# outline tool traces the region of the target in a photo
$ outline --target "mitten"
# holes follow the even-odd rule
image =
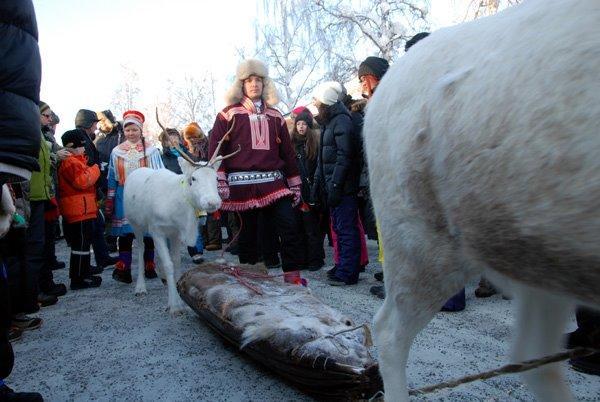
[[[299,185],[295,186],[291,186],[290,189],[291,190],[293,194],[293,198],[292,203],[293,207],[295,207],[300,204],[301,198],[301,186]]]
[[[227,181],[222,180],[218,180],[218,186],[217,184],[218,190],[219,195],[223,201],[229,199],[230,193],[229,185],[228,185]]]

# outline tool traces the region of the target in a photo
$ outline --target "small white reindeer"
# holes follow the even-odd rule
[[[184,174],[178,175],[166,169],[155,170],[147,168],[140,168],[131,173],[127,179],[124,189],[124,204],[125,214],[132,227],[138,244],[139,264],[135,295],[142,295],[147,293],[144,275],[142,238],[148,232],[153,239],[160,264],[159,270],[168,287],[168,304],[169,312],[174,315],[183,312],[184,306],[176,290],[176,281],[180,275],[181,253],[181,244],[195,245],[197,234],[198,220],[197,211],[214,212],[221,207],[221,199],[217,190],[217,179],[216,172],[222,160],[234,155],[240,150],[225,156],[218,155],[222,142],[221,141],[208,163],[197,163],[186,156],[185,152],[179,151],[184,157],[177,158]]]
[[[600,307],[600,68],[600,1],[572,0],[530,0],[494,16],[434,32],[397,61],[385,75],[369,105],[364,128],[372,197],[383,241],[386,299],[375,318],[375,337],[387,401],[407,401],[406,365],[412,340],[446,301],[484,268],[486,277],[510,284],[518,309],[512,359],[519,362],[559,352],[566,321],[573,313],[575,303]],[[528,372],[523,378],[540,401],[564,401],[573,399],[559,364],[553,364]]]

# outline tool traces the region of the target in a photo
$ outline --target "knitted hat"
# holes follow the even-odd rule
[[[183,135],[184,139],[195,138],[204,138],[205,134],[197,122],[192,122],[183,128]]]
[[[94,122],[98,122],[99,120],[97,117],[96,113],[90,110],[80,109],[77,113],[75,120],[75,126],[79,128],[80,127],[86,129],[90,128]]]
[[[81,133],[77,130],[71,130],[64,133],[61,137],[62,142],[64,147],[74,148],[83,147],[84,145],[83,139]]]
[[[405,43],[405,51],[406,53],[409,49],[411,47],[419,41],[425,38],[431,34],[428,32],[420,32],[415,35],[409,40]]]
[[[60,123],[60,119],[58,115],[56,113],[52,111],[52,124],[56,124]]]
[[[140,112],[135,110],[130,110],[123,113],[123,128],[130,124],[134,124],[140,128],[140,130],[143,130],[143,124],[145,120],[145,119],[144,115]]]
[[[358,73],[359,78],[365,75],[372,75],[380,80],[389,68],[389,64],[387,60],[379,57],[370,56],[365,59],[359,66]]]
[[[248,59],[243,61],[237,66],[236,73],[236,77],[234,83],[225,96],[226,104],[227,106],[232,105],[241,101],[244,95],[243,92],[243,81],[252,75],[253,75],[263,78],[263,91],[262,98],[267,106],[273,106],[279,103],[279,97],[275,85],[268,75],[268,68],[262,61],[255,59]]]
[[[297,115],[294,122],[295,124],[299,121],[305,121],[308,126],[311,130],[313,127],[313,116],[311,112],[307,109],[305,108],[302,112]]]
[[[39,108],[40,114],[41,114],[50,109],[50,106],[44,102],[40,100],[39,104]]]
[[[306,106],[299,106],[295,108],[294,108],[291,113],[295,116],[297,116],[301,113],[306,110],[308,110]]]
[[[337,82],[333,81],[329,81],[321,84],[314,90],[313,96],[315,99],[323,104],[328,106],[332,105],[337,102],[342,91],[342,86]]]

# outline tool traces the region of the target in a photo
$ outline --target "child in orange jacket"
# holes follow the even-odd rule
[[[70,286],[71,290],[76,290],[101,286],[102,277],[90,275],[90,249],[93,230],[93,224],[97,215],[97,205],[95,184],[101,174],[97,165],[88,166],[88,159],[85,154],[81,133],[76,130],[66,131],[62,138],[63,143],[71,153],[60,165],[58,172],[59,194],[59,205],[63,218],[66,222],[65,229],[65,236],[68,236],[71,247],[69,274],[71,281]]]

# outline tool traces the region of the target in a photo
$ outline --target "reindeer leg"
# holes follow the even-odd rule
[[[161,237],[154,238],[155,250],[159,257],[163,268],[167,283],[168,297],[168,308],[171,315],[177,315],[184,312],[185,308],[177,292],[174,276],[174,269],[173,262],[171,259],[171,255],[165,238]],[[175,247],[179,248],[171,238],[171,246],[173,250]]]
[[[533,359],[556,353],[562,349],[562,338],[566,323],[570,315],[574,314],[574,305],[568,300],[521,284],[515,286],[515,295],[518,310],[516,324],[516,335],[514,340],[512,357],[515,362]],[[539,401],[572,401],[573,397],[565,379],[563,371],[559,363],[555,363],[524,373],[523,378]]]
[[[143,256],[144,252],[144,246],[143,239],[144,231],[134,230],[136,239],[136,243],[138,255],[138,268],[136,285],[135,290],[135,296],[147,295],[147,291],[144,274],[144,260]]]
[[[173,261],[173,273],[176,283],[181,275],[181,241],[178,236],[174,236],[171,241],[171,261]]]
[[[386,297],[384,303],[374,318],[374,328],[375,342],[378,347],[380,370],[384,383],[386,401],[408,401],[406,366],[410,348],[415,337],[427,324],[440,309],[448,298],[455,294],[463,287],[469,272],[458,265],[455,251],[447,239],[419,225],[398,225],[394,229],[393,225],[383,223],[381,229],[385,257],[384,266]]]

